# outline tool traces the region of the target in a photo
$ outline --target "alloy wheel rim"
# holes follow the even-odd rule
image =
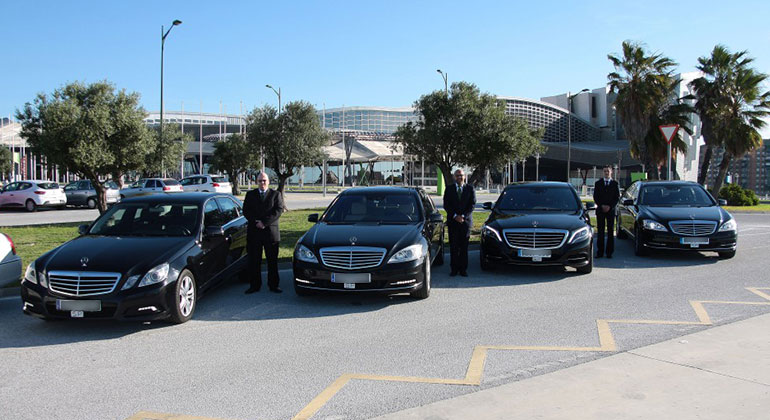
[[[179,308],[182,315],[186,317],[190,315],[194,307],[195,301],[195,292],[192,279],[188,276],[185,276],[181,281],[179,289]]]

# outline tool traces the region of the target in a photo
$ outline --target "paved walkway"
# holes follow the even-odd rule
[[[770,313],[618,354],[551,373],[380,417],[380,420],[428,419],[433,420],[473,419],[479,420],[520,419],[743,419],[770,419]]]

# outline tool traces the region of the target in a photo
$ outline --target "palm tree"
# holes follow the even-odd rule
[[[722,160],[719,166],[719,171],[712,190],[713,196],[718,196],[731,160],[761,146],[762,140],[759,130],[763,128],[766,124],[763,119],[770,116],[770,91],[761,92],[762,85],[768,78],[767,74],[760,73],[751,68],[741,66],[735,73],[734,84],[725,91],[731,94],[725,97],[725,102],[720,101],[720,110],[716,113],[723,119],[717,123],[717,136],[721,136],[724,140],[724,152]]]
[[[746,68],[754,59],[746,57],[747,51],[732,53],[724,46],[716,45],[712,51],[710,57],[699,57],[697,67],[704,75],[694,80],[690,85],[697,96],[695,107],[701,121],[701,128],[706,148],[701,164],[698,177],[698,183],[705,184],[714,149],[724,145],[724,139],[718,134],[725,131],[724,123],[728,116],[719,114],[726,112],[730,98],[735,92],[735,78],[739,71]]]
[[[611,92],[617,91],[617,96],[615,101],[616,111],[622,123],[633,150],[638,152],[637,158],[649,167],[652,160],[645,140],[651,128],[651,118],[666,106],[677,82],[674,78],[672,73],[676,63],[672,60],[660,54],[654,54],[648,55],[641,44],[625,40],[622,45],[622,57],[609,53],[608,58],[613,64],[615,71],[608,74],[609,86]]]

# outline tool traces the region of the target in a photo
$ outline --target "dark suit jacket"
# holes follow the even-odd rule
[[[618,203],[620,195],[618,183],[613,178],[607,187],[603,178],[595,182],[593,196],[595,204],[597,205],[597,213],[601,212],[600,205],[610,205],[610,212],[613,212],[615,207]]]
[[[280,238],[279,219],[283,211],[283,200],[279,192],[268,188],[264,200],[260,199],[259,189],[255,189],[248,191],[244,200],[243,211],[244,216],[248,221],[248,240],[263,240],[271,242],[279,242]],[[261,221],[265,225],[265,229],[258,229],[256,225],[256,221]]]
[[[453,219],[455,215],[464,215],[464,224],[467,228],[467,235],[470,235],[470,231],[473,225],[472,215],[476,202],[475,192],[472,186],[465,184],[462,189],[461,197],[458,198],[457,191],[457,184],[452,184],[446,188],[443,198],[444,209],[446,210],[448,222],[451,224],[457,223]]]

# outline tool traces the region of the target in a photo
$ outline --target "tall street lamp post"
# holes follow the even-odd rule
[[[437,71],[441,76],[444,81],[445,85],[445,93],[448,97],[448,74],[444,72],[440,69],[437,69]]]
[[[163,154],[164,136],[163,132],[164,114],[163,91],[163,78],[164,48],[165,40],[174,26],[180,25],[183,22],[179,20],[174,20],[169,30],[164,32],[164,26],[161,27],[161,56],[160,79],[160,144],[161,164],[164,177],[165,175],[165,170],[163,160]]]
[[[272,90],[277,95],[278,99],[278,114],[280,118],[280,116],[282,111],[281,104],[281,91],[280,86],[277,91],[275,88],[268,84],[266,84],[266,87]],[[264,155],[263,153],[262,160],[262,170],[264,173],[265,169],[265,164]],[[280,139],[280,135],[283,133],[279,133],[279,141]]]
[[[568,145],[567,168],[567,175],[566,180],[569,184],[570,181],[571,163],[571,131],[572,109],[572,102],[573,98],[585,92],[590,90],[586,88],[577,93],[573,95],[568,91]]]

